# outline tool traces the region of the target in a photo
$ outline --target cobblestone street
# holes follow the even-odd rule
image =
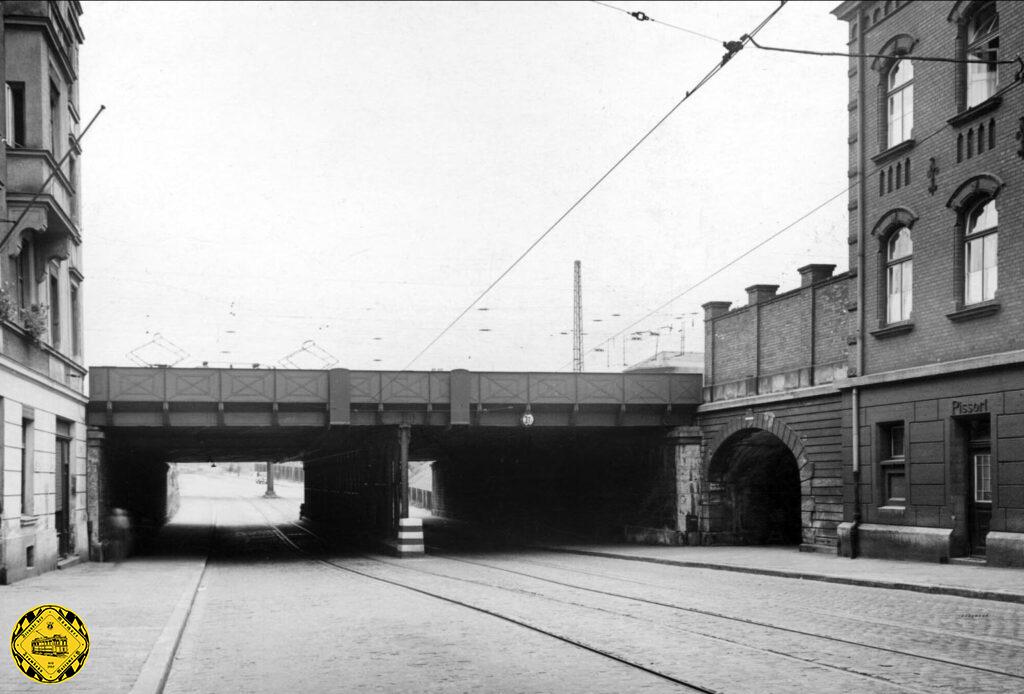
[[[5,623],[35,604],[57,601],[80,612],[91,631],[93,652],[83,672],[64,687],[77,692],[130,691],[141,671],[167,666],[152,660],[175,606],[195,594],[166,683],[166,692],[395,691],[608,692],[704,690],[722,692],[1018,692],[1024,684],[1021,654],[1024,605],[1003,602],[541,551],[470,552],[441,547],[424,559],[402,559],[328,549],[315,530],[295,524],[301,486],[279,483],[280,499],[264,499],[251,479],[182,475],[183,504],[177,520],[165,529],[158,555],[114,564],[85,564],[0,589]],[[0,673],[3,692],[34,692],[37,685],[17,673],[9,660]]]

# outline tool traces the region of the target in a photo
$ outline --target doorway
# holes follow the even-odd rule
[[[61,558],[67,557],[74,550],[71,535],[72,501],[71,450],[70,423],[58,420],[57,426],[58,430],[56,438],[56,475],[55,524],[58,542],[58,553]]]
[[[987,418],[963,422],[966,429],[968,494],[967,503],[967,514],[969,553],[976,556],[985,556],[986,535],[989,531],[992,513],[992,475],[991,430],[990,420]]]

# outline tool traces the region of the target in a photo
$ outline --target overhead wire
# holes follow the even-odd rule
[[[580,196],[505,269],[467,306],[403,367],[403,371],[407,370],[431,348],[517,266],[595,190],[672,115],[702,87],[716,75],[737,53],[780,12],[788,0],[782,0],[774,10],[752,30],[738,41],[727,42],[725,46],[727,51],[715,66],[689,90],[608,169]]]
[[[891,59],[895,57],[903,58],[918,62],[935,62],[959,64],[983,64],[994,65],[1017,64],[1024,68],[1024,64],[1019,57],[1011,60],[979,60],[956,58],[945,56],[924,56],[911,53],[891,54],[861,53],[850,53],[813,50],[761,45],[753,37],[749,37],[749,42],[760,50],[823,57],[864,58],[872,58]]]
[[[597,349],[609,344],[640,324],[662,311],[675,302],[695,289],[701,286],[742,260],[845,194],[859,184],[855,181],[799,217],[766,237],[742,253],[626,326],[585,352],[589,354]],[[1012,83],[992,94],[992,99],[1000,97],[1024,83],[1024,70],[1017,73]],[[923,144],[951,127],[948,123],[944,123],[923,138],[916,141],[917,145]],[[870,177],[887,167],[879,164],[865,176]],[[559,370],[565,370],[572,362],[567,362]],[[1017,63],[1018,59],[1006,62]]]
[[[760,50],[823,57],[864,58],[879,58],[886,59],[893,58],[893,54],[861,53],[852,53],[773,46],[767,46],[759,43],[751,37],[742,37],[749,38],[751,44]],[[724,41],[700,32],[656,19],[642,11],[630,11],[600,0],[589,0],[594,3],[625,14],[639,21],[660,24],[699,37],[725,45]],[[908,53],[904,56],[915,61],[928,62],[937,62],[959,64],[991,64],[995,65],[1016,63],[1024,65],[1019,58],[1015,60],[980,60],[953,58],[946,56],[921,56]]]
[[[638,21],[644,22],[648,21],[653,23],[658,24],[695,36],[720,44],[724,43],[722,40],[697,31],[656,19],[641,11],[630,11],[599,0],[590,0],[594,3],[623,13],[633,18]]]

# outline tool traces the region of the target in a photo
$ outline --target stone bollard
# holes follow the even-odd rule
[[[418,518],[399,518],[399,524],[397,548],[397,554],[402,557],[423,555],[425,550],[422,523],[422,519]]]

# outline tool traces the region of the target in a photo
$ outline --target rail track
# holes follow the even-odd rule
[[[594,588],[565,580],[558,580],[526,571],[444,554],[435,556],[437,558],[564,589],[648,606],[678,613],[687,613],[707,619],[806,638],[840,647],[849,647],[900,658],[925,666],[942,665],[983,676],[1008,679],[1005,691],[1019,691],[1024,688],[1024,675],[963,661],[779,625],[768,622],[665,601],[655,600],[632,594]],[[281,524],[296,529],[326,548],[330,545],[327,540],[305,526],[288,519],[272,519],[258,506],[253,504],[276,536],[294,551],[307,558],[336,570],[358,575],[466,608],[512,623],[659,677],[694,691],[709,692],[718,690],[684,679],[522,619],[390,577],[383,577],[366,568],[340,563],[303,547],[280,528]],[[627,609],[589,605],[578,599],[554,596],[532,587],[498,585],[493,581],[454,575],[450,572],[431,570],[407,560],[391,560],[369,555],[359,555],[360,560],[414,575],[427,576],[550,601],[591,611],[608,613],[623,618],[644,620]],[[900,691],[930,693],[933,688],[912,686],[861,668],[823,662],[819,656],[803,656],[684,626],[673,624],[671,628],[694,637],[750,650],[784,660],[808,663]],[[990,641],[1005,645],[1016,645],[1004,640],[978,638],[980,642]],[[605,577],[643,585],[655,585],[612,576]],[[552,569],[573,573],[572,569],[553,565]],[[587,575],[595,572],[578,571]]]
[[[274,521],[256,503],[251,504],[263,516],[268,526],[278,539],[298,554],[332,569],[393,586],[493,617],[581,649],[675,684],[688,691],[710,694],[722,694],[719,690],[708,688],[647,666],[634,660],[597,647],[526,621],[458,599],[392,579],[380,576],[318,556],[303,548],[277,526],[283,521]],[[311,530],[293,521],[285,520],[284,522],[300,530],[326,546],[326,541]],[[399,563],[388,561],[368,555],[359,555],[363,558],[383,565],[404,567]]]

